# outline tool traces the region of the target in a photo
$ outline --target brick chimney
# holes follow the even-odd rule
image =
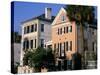
[[[45,18],[47,19],[51,19],[52,18],[51,13],[51,8],[45,8]]]

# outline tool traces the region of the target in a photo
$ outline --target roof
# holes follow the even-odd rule
[[[24,23],[32,20],[37,19],[49,22],[52,22],[54,20],[55,16],[51,16],[53,17],[50,19],[45,18],[45,14],[41,14],[41,15],[34,17],[30,19],[26,20],[20,23]]]
[[[59,17],[62,12],[63,11],[66,15],[67,13],[65,9],[66,8],[61,7],[54,20],[52,23],[52,25],[55,25],[57,21],[58,15]]]

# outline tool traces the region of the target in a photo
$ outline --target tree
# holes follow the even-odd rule
[[[68,5],[70,6],[66,6],[66,11],[67,9],[68,14],[67,14],[70,20],[71,21],[75,21],[81,23],[82,25],[83,26],[86,21],[88,23],[91,24],[94,22],[95,17],[93,16],[95,16],[94,13],[94,7],[92,6],[88,6],[74,5]]]
[[[48,48],[50,49],[45,49],[41,47],[39,47],[34,51],[35,50],[28,51],[26,52],[23,59],[24,61],[24,65],[29,65],[27,66],[34,67],[36,71],[36,72],[40,72],[41,67],[51,68],[52,65],[54,65],[54,58],[52,53],[52,49]]]
[[[11,43],[21,43],[21,35],[17,32],[11,32]]]
[[[23,65],[27,65],[31,66],[30,62],[30,58],[31,59],[33,55],[33,51],[26,51],[24,55],[23,61]]]
[[[93,22],[95,21],[95,17],[94,16],[96,16],[94,15],[94,7],[93,6],[69,5],[69,6],[66,6],[66,10],[68,14],[67,15],[69,18],[70,21],[75,21],[77,24],[80,25],[80,33],[81,33],[81,47],[82,47],[82,50],[84,53],[83,54],[85,53],[85,49],[84,49],[84,27],[86,24],[84,23],[93,24]],[[84,55],[83,55],[83,59],[82,60],[84,62],[85,58]],[[85,68],[85,67],[82,67]],[[84,65],[84,66],[86,66]],[[84,63],[83,63],[84,64]]]

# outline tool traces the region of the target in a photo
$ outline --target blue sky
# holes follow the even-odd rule
[[[57,15],[57,14],[60,9],[60,8],[64,6],[63,4],[54,4],[40,3],[26,2],[15,2],[14,5],[14,31],[19,31],[17,32],[21,33],[21,22],[36,16],[43,14],[45,11],[45,7],[49,7],[52,8],[52,15],[55,15],[53,16]]]
[[[38,16],[44,13],[45,11],[45,7],[49,7],[52,8],[52,14],[53,16],[57,15],[57,14],[60,9],[60,8],[66,6],[63,4],[55,4],[41,3],[27,2],[20,2],[16,1],[18,2],[14,2],[14,31],[16,31],[20,33],[21,35],[21,22],[36,16]],[[96,11],[95,13],[97,13]]]

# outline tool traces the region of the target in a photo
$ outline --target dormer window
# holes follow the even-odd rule
[[[65,21],[65,19],[66,19],[64,15],[62,16],[61,17],[61,21]]]

